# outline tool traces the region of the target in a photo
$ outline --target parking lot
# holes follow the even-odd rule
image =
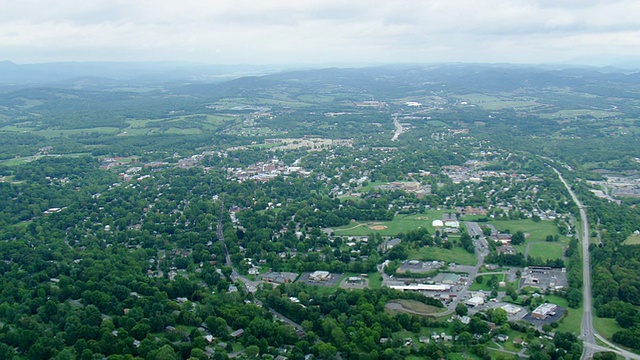
[[[325,281],[317,281],[309,279],[311,272],[304,272],[300,277],[297,282],[303,282],[312,285],[328,287],[332,287],[337,286],[343,274],[335,273],[331,273],[329,278]]]
[[[559,321],[564,315],[566,310],[558,305],[554,311],[554,315],[549,315],[544,319],[537,319],[532,317],[531,313],[530,313],[523,317],[523,321],[524,320],[533,324],[538,327],[542,327],[543,325],[548,324]]]

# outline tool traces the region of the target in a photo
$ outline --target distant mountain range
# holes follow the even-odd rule
[[[263,75],[281,71],[288,68],[282,66],[230,65],[212,65],[196,63],[174,62],[68,62],[29,64],[18,64],[8,61],[0,61],[0,84],[17,86],[32,85],[77,86],[81,87],[93,85],[106,85],[114,83],[121,85],[128,83],[140,85],[145,84],[173,82],[181,81],[186,82],[217,82],[250,75]]]
[[[323,82],[347,79],[360,85],[384,82],[386,76],[396,79],[403,78],[408,82],[423,81],[435,81],[463,77],[466,82],[477,85],[488,82],[494,84],[502,82],[508,84],[523,82],[539,84],[557,76],[574,80],[588,72],[592,76],[601,73],[614,73],[627,74],[632,71],[611,67],[605,68],[583,67],[573,65],[543,65],[539,66],[502,64],[419,64],[364,66],[360,64],[351,66],[344,64],[339,67],[323,68],[318,65],[299,65],[295,66],[277,65],[212,65],[199,63],[177,62],[67,62],[32,64],[18,64],[8,61],[0,61],[0,83],[3,87],[46,86],[83,89],[130,86],[139,87],[171,83],[185,85],[194,84],[218,83],[249,76],[245,81],[252,82],[257,77],[268,76],[260,81],[274,81],[291,80],[297,77],[307,80]]]

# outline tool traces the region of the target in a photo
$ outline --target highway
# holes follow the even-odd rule
[[[396,141],[398,138],[403,132],[403,127],[398,120],[396,116],[398,115],[394,116],[394,124],[396,128],[394,135],[391,140],[392,141]]]
[[[591,359],[596,351],[612,351],[628,359],[640,359],[640,356],[620,348],[607,341],[602,341],[613,348],[609,349],[597,344],[596,339],[597,336],[601,341],[605,339],[596,334],[593,324],[592,301],[590,268],[590,256],[589,252],[590,238],[590,230],[585,207],[580,201],[557,169],[552,168],[556,173],[566,188],[575,203],[579,207],[582,225],[582,233],[581,237],[583,260],[583,315],[581,327],[581,337],[584,343],[584,349],[581,359],[585,360]]]

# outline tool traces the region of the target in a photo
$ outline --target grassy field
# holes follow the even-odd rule
[[[419,250],[409,253],[409,260],[421,260],[425,261],[432,260],[439,260],[448,263],[452,262],[463,265],[475,265],[477,262],[477,257],[473,254],[468,253],[467,251],[459,247],[455,247],[451,249],[447,249],[434,247],[424,247]]]
[[[374,289],[376,289],[381,288],[382,284],[382,279],[381,275],[377,272],[373,272],[368,274],[368,284],[369,288]]]
[[[558,331],[571,332],[577,334],[579,334],[581,326],[583,310],[582,306],[576,309],[569,308],[566,299],[559,296],[553,295],[544,296],[549,302],[560,306],[566,309],[567,315],[561,320],[557,329]]]
[[[623,245],[640,245],[640,235],[631,234],[623,243]]]
[[[355,222],[345,226],[339,227],[334,229],[335,235],[365,236],[374,233],[378,233],[384,236],[392,236],[422,227],[428,229],[431,234],[435,233],[436,229],[430,225],[434,219],[441,219],[446,210],[430,210],[422,214],[412,215],[398,215],[391,221],[363,221]]]
[[[411,315],[430,316],[436,316],[441,313],[446,312],[446,308],[439,308],[429,305],[427,305],[419,301],[402,299],[398,299],[389,301],[385,306],[385,310],[392,314],[401,313],[407,313]]]
[[[512,234],[519,231],[532,235],[527,240],[527,242],[542,241],[549,235],[560,235],[560,242],[564,243],[568,243],[568,238],[561,235],[556,225],[550,221],[543,221],[535,222],[529,219],[523,220],[492,221],[492,224],[500,231],[509,230]]]
[[[601,318],[594,315],[594,326],[597,332],[606,338],[610,340],[614,333],[623,329],[617,324],[616,319],[610,318]]]
[[[496,278],[498,282],[504,281],[506,280],[506,276],[507,275],[504,274],[500,275],[487,275],[481,276],[483,280],[482,283],[478,283],[478,282],[474,280],[469,289],[471,291],[490,291],[494,288],[486,283],[490,280],[492,276],[496,276]]]
[[[546,259],[555,259],[562,258],[563,254],[563,249],[561,245],[556,243],[542,242],[537,243],[531,243],[530,248],[529,255],[535,258],[536,257]]]
[[[603,118],[617,116],[621,115],[621,113],[612,111],[597,110],[581,109],[575,110],[561,110],[557,112],[548,114],[540,114],[541,117],[548,118],[557,119],[561,118],[568,119],[574,119],[579,116],[583,116],[587,115],[592,116],[596,118]]]

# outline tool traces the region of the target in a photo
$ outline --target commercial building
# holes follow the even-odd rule
[[[485,304],[484,303],[484,298],[478,296],[470,298],[466,301],[465,302],[466,305],[473,307],[474,307]]]
[[[330,280],[330,272],[326,271],[315,271],[309,275],[309,280],[314,281],[327,281],[329,278]]]
[[[555,311],[557,307],[557,305],[549,303],[546,303],[539,306],[532,312],[532,316],[533,318],[541,320],[546,318],[547,316],[551,316],[555,315]]]

